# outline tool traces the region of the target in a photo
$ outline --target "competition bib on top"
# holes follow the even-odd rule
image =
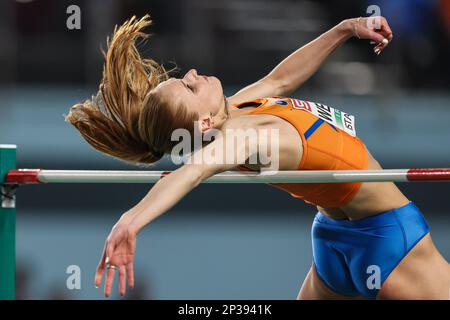
[[[306,101],[295,99],[290,99],[292,104],[293,108],[298,109],[304,110],[313,114],[319,118],[336,127],[344,131],[354,137],[356,136],[355,118],[354,116],[341,111],[331,107],[318,103]]]

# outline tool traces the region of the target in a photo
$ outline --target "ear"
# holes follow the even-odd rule
[[[204,117],[200,118],[198,122],[199,130],[202,133],[204,133],[209,130],[213,128],[214,122],[211,116],[209,115],[205,115]]]

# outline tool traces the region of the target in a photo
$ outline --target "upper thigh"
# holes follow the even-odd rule
[[[354,297],[341,295],[335,292],[331,289],[321,280],[316,271],[313,264],[304,281],[297,297],[297,300],[352,300],[363,299],[363,297],[359,296]]]
[[[382,285],[377,297],[379,299],[450,299],[450,266],[439,253],[432,241],[430,234],[426,234],[416,245],[402,260],[391,273]]]

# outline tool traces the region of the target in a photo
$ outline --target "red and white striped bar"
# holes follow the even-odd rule
[[[276,171],[250,172],[229,171],[217,174],[204,181],[204,183],[332,183],[355,182],[405,182],[420,181],[424,182],[443,181],[450,181],[450,168],[432,168],[428,169],[395,169],[373,170],[303,171]],[[149,183],[154,183],[171,173],[171,171],[112,171],[60,170],[25,169],[9,170],[4,181],[8,183],[28,184],[37,183]]]

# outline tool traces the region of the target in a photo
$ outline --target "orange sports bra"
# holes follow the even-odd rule
[[[284,119],[296,128],[301,137],[303,146],[303,155],[297,170],[362,170],[368,168],[368,155],[364,144],[356,135],[354,131],[354,121],[353,117],[345,113],[322,104],[295,99],[274,97],[257,99],[234,105],[234,107],[241,108],[247,105],[258,105],[249,111],[248,115],[268,114]],[[293,196],[324,208],[338,208],[348,203],[356,194],[361,187],[361,183],[328,183],[306,184],[270,184],[288,192]],[[239,166],[240,170],[246,171],[252,170],[244,166]]]

